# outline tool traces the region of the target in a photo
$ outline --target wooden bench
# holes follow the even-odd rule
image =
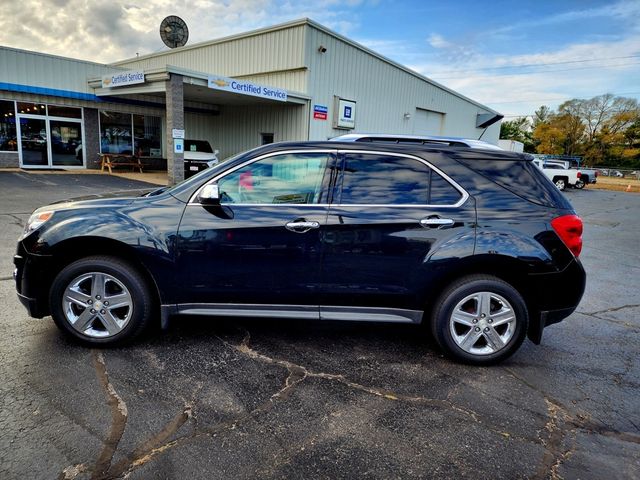
[[[140,157],[132,155],[116,154],[99,154],[101,158],[101,172],[104,172],[105,167],[107,167],[110,175],[112,172],[112,168],[123,166],[131,166],[133,171],[139,169],[140,173],[143,173],[143,165],[140,159]]]

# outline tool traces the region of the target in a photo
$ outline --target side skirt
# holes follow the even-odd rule
[[[367,307],[337,306],[276,305],[258,304],[180,304],[176,306],[162,305],[162,325],[165,326],[165,317],[175,313],[185,315],[236,317],[275,318],[342,321],[357,321],[420,324],[424,313],[420,311],[402,309]]]

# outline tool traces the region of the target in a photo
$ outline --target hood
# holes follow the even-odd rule
[[[188,151],[184,151],[184,159],[187,160],[208,161],[213,160],[217,160],[217,157],[215,153],[198,152]]]
[[[41,209],[54,209],[52,210],[80,207],[89,206],[101,206],[106,205],[121,206],[130,204],[135,200],[146,195],[150,192],[157,189],[157,188],[140,189],[119,191],[81,196],[54,202],[45,207],[41,207]]]

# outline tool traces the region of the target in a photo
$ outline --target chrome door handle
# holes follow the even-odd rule
[[[289,222],[285,224],[285,228],[291,231],[298,233],[303,233],[308,231],[312,229],[318,229],[320,226],[319,222],[315,221],[292,221],[294,222]]]
[[[426,227],[432,228],[449,227],[454,225],[454,220],[445,218],[428,218],[420,220],[420,225]]]

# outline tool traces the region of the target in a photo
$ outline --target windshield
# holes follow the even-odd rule
[[[213,153],[212,148],[208,141],[204,140],[189,140],[185,140],[184,151],[187,152],[194,152]]]

